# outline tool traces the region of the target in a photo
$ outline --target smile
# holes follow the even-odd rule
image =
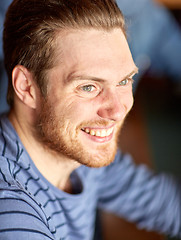
[[[82,128],[83,131],[92,136],[101,137],[103,138],[106,137],[110,136],[113,132],[114,128],[112,127],[108,129],[96,129],[86,128]]]

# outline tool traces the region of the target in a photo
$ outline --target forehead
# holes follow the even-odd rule
[[[60,33],[57,38],[56,45],[57,47],[56,56],[58,60],[55,69],[58,71],[63,71],[66,78],[70,74],[74,73],[81,74],[88,74],[100,78],[106,78],[121,77],[131,72],[135,69],[135,65],[131,55],[127,41],[121,29],[114,29],[110,31],[97,30],[93,29],[84,29],[82,30],[77,30],[65,31],[64,33]]]

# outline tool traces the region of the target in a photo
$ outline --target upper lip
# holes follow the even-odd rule
[[[114,127],[116,125],[114,124],[113,124],[109,126],[90,126],[82,127],[82,130],[87,129],[89,129],[92,130],[90,129],[95,130],[101,130],[105,129],[106,130]]]

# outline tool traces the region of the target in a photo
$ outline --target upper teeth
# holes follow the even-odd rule
[[[99,130],[87,128],[83,128],[82,130],[89,134],[93,136],[104,137],[109,136],[113,131],[113,126],[112,128],[106,129],[99,129]]]

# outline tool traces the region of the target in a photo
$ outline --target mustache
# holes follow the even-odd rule
[[[100,120],[86,121],[82,123],[78,126],[78,128],[91,127],[106,127],[104,128],[112,126],[117,124],[118,122],[107,120],[102,119]]]

